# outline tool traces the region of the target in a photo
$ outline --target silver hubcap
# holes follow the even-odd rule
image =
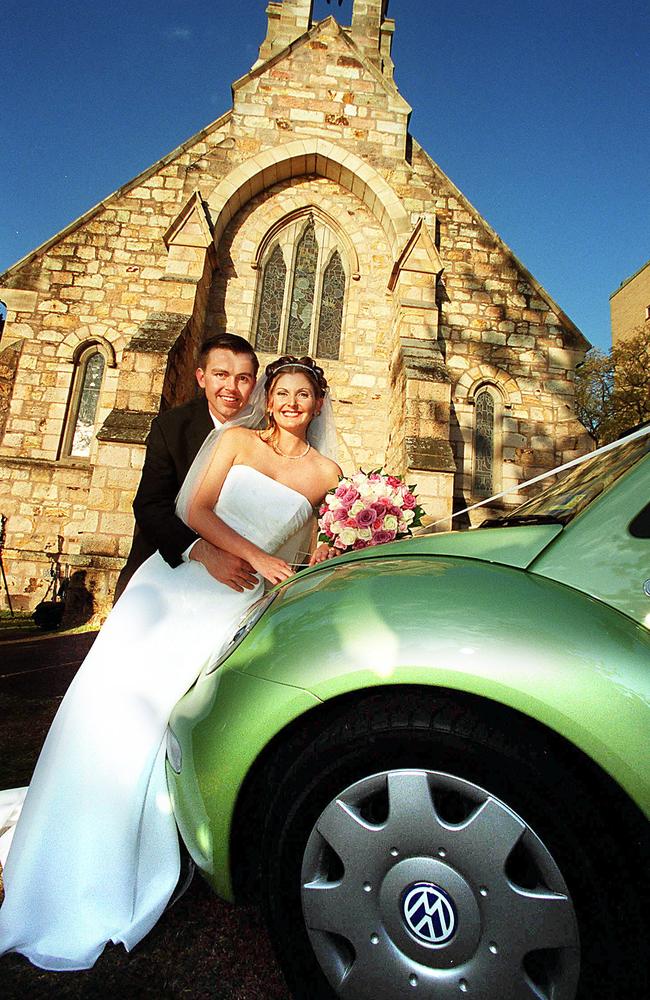
[[[391,1000],[411,995],[422,1000],[468,996],[477,1000],[573,1000],[579,973],[578,928],[565,881],[547,849],[527,824],[506,805],[475,784],[442,773],[420,770],[395,770],[372,775],[348,787],[324,809],[308,839],[302,867],[302,903],[305,922],[314,952],[336,995],[347,1000]]]

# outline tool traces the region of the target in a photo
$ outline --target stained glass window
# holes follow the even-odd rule
[[[95,432],[98,405],[105,366],[104,356],[98,350],[86,355],[81,364],[81,380],[79,384],[75,422],[68,453],[72,456],[85,458],[89,457],[91,444]]]
[[[260,267],[254,341],[259,350],[274,353],[310,354],[316,357],[339,358],[345,297],[348,290],[345,265],[334,229],[310,209],[305,225],[306,211],[288,221],[285,227],[276,232]],[[290,271],[286,265],[289,259],[294,260]]]
[[[475,490],[479,493],[489,495],[493,492],[495,407],[493,397],[489,390],[485,389],[477,393],[475,406],[476,414],[475,447],[475,469],[474,480]]]
[[[298,244],[296,255],[286,347],[287,352],[296,355],[301,355],[309,352],[312,315],[318,258],[318,251],[314,223],[310,220]]]
[[[345,274],[339,252],[334,251],[326,268],[323,279],[321,302],[318,330],[316,353],[318,357],[334,359],[339,357],[339,353],[345,286]]]
[[[287,270],[281,247],[277,244],[264,268],[261,296],[255,344],[256,348],[262,351],[276,352],[278,348],[281,326],[283,304]]]

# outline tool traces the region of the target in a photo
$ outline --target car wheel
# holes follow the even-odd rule
[[[293,755],[271,807],[266,826],[263,864],[264,896],[270,934],[293,996],[305,1000],[396,1000],[405,996],[430,1000],[467,996],[480,1000],[606,1000],[646,995],[643,918],[634,883],[625,864],[633,860],[623,841],[628,832],[620,813],[596,794],[555,742],[536,726],[503,713],[495,728],[494,710],[447,701],[426,709],[421,698],[396,695],[389,705],[374,700],[334,721]]]

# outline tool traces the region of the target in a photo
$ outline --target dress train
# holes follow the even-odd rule
[[[244,610],[263,593],[261,581],[254,591],[236,592],[214,580],[200,564],[191,561],[172,570],[157,553],[139,568],[114,608],[68,690],[49,731],[28,792],[0,793],[0,827],[9,825],[0,842],[3,851],[11,845],[4,869],[5,900],[0,910],[0,953],[17,950],[43,969],[74,970],[91,967],[109,940],[131,949],[154,925],[168,903],[179,876],[178,836],[166,787],[164,734],[171,709],[228,640]],[[267,551],[296,551],[304,542],[312,511],[304,496],[247,466],[234,466],[227,476],[215,511],[236,530]]]

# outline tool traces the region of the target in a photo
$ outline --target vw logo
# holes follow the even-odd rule
[[[428,945],[445,945],[453,936],[457,928],[457,918],[455,906],[450,896],[438,886],[430,882],[418,882],[407,887],[402,897],[402,915],[408,929],[417,940]]]

